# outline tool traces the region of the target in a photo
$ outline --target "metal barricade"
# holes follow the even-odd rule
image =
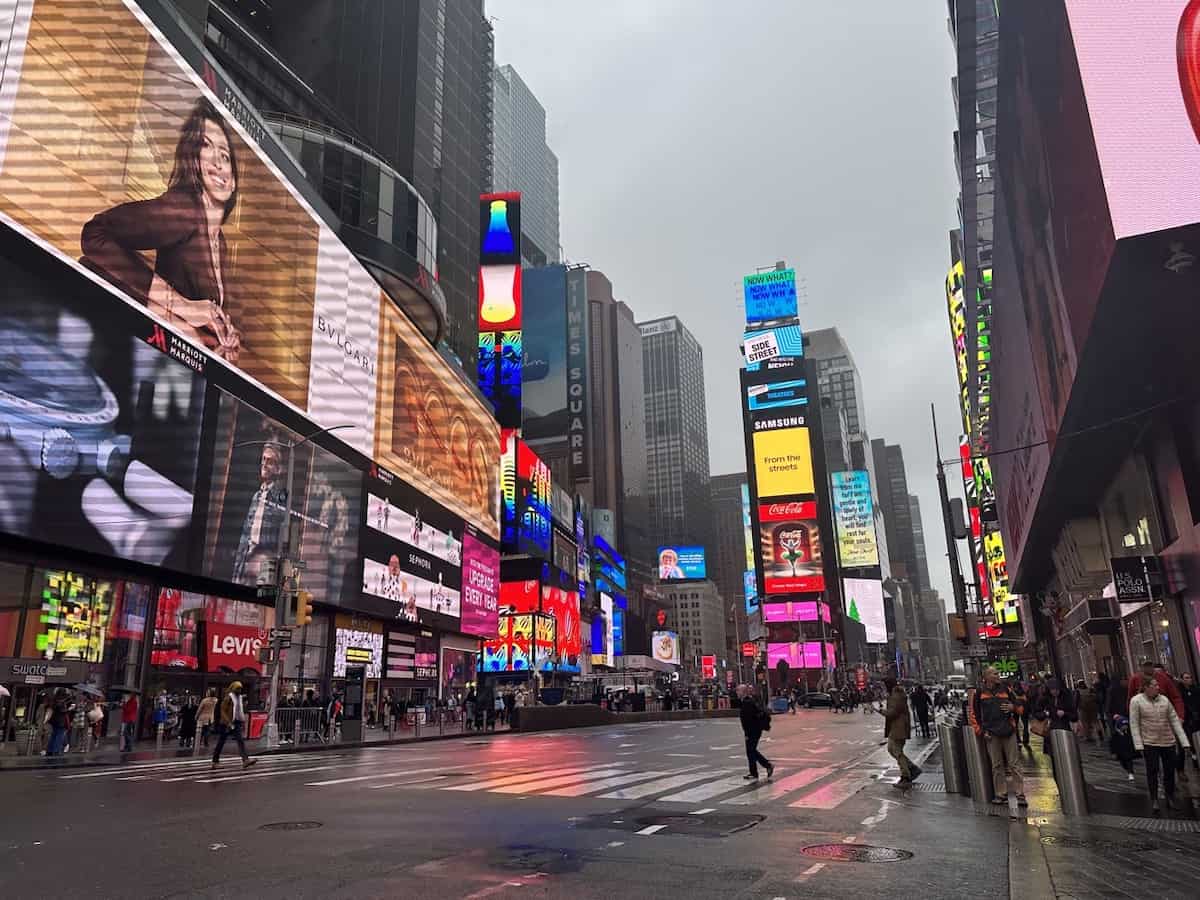
[[[955,725],[944,722],[938,724],[937,728],[943,763],[943,774],[946,792],[969,796],[970,791],[967,773],[963,734],[960,728]]]
[[[965,759],[971,798],[978,803],[990,803],[994,796],[994,789],[990,759],[984,739],[976,734],[970,725],[963,725],[960,730],[965,750]]]
[[[325,710],[320,707],[281,707],[276,710],[276,723],[282,746],[297,746],[308,743],[326,743]]]
[[[1056,780],[1060,797],[1063,813],[1072,816],[1083,816],[1088,814],[1086,788],[1078,746],[1077,739],[1073,731],[1066,729],[1051,729],[1049,736]]]

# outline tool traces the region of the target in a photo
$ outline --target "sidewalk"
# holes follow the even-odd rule
[[[216,740],[214,734],[208,748],[178,748],[176,740],[164,741],[162,751],[158,750],[155,741],[138,741],[132,753],[119,752],[116,738],[106,738],[99,749],[87,753],[69,752],[59,757],[47,757],[36,752],[32,755],[17,755],[7,750],[13,743],[0,744],[0,771],[51,768],[55,769],[127,764],[133,762],[202,757],[211,752]],[[411,728],[397,730],[394,736],[385,728],[364,728],[364,740],[356,742],[333,741],[325,742],[283,743],[275,750],[266,749],[260,740],[247,740],[247,750],[254,756],[294,753],[305,753],[464,738],[481,738],[493,735],[511,733],[508,725],[497,725],[494,731],[461,730],[461,723],[446,723],[443,731],[435,724],[422,726],[418,737]]]

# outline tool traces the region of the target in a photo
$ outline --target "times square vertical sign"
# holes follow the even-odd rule
[[[478,386],[491,405],[501,427],[519,429],[521,425],[521,372],[523,360],[522,338],[520,192],[482,194],[480,198],[480,242],[478,290]]]

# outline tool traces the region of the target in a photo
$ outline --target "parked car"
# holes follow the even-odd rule
[[[820,707],[831,708],[833,704],[832,698],[830,694],[823,692],[807,693],[804,699],[804,704],[806,708],[810,708]]]

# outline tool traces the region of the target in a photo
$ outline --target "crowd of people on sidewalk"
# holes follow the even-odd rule
[[[1031,749],[1031,734],[1042,739],[1042,752],[1047,755],[1056,778],[1058,774],[1051,734],[1056,730],[1070,731],[1087,744],[1108,741],[1109,750],[1124,769],[1130,782],[1135,781],[1134,764],[1139,755],[1145,763],[1147,787],[1153,815],[1160,815],[1159,786],[1161,782],[1166,803],[1170,808],[1184,808],[1176,794],[1179,781],[1187,778],[1186,765],[1189,755],[1195,768],[1196,758],[1189,736],[1200,729],[1200,689],[1189,672],[1176,680],[1163,666],[1145,658],[1136,674],[1114,680],[1103,672],[1090,684],[1081,678],[1072,686],[1051,675],[1038,674],[1024,681],[1014,678],[1002,681],[995,667],[985,667],[980,685],[971,694],[967,717],[974,732],[985,740],[992,769],[995,795],[993,803],[1006,806],[1011,785],[1020,806],[1025,804],[1020,746]]]

